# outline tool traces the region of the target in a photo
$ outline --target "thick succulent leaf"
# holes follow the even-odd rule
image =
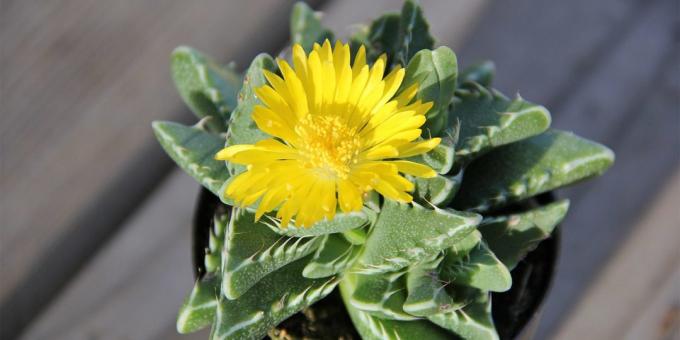
[[[455,284],[468,286],[486,290],[500,292],[507,291],[512,286],[512,278],[508,269],[491,251],[483,241],[477,243],[466,255],[461,256],[455,252],[448,252],[441,265],[440,274],[442,278]]]
[[[451,138],[445,137],[437,147],[424,154],[416,156],[410,158],[410,160],[427,165],[440,174],[448,174],[454,165],[454,155],[455,153],[454,144]]]
[[[268,83],[263,73],[263,70],[276,71],[277,67],[273,59],[268,55],[263,53],[257,56],[252,62],[245,75],[242,88],[238,96],[238,104],[232,114],[230,122],[227,140],[227,145],[248,144],[253,144],[268,137],[265,133],[258,129],[251,116],[254,106],[261,103],[253,90]]]
[[[413,205],[397,203],[386,199],[381,212],[364,246],[364,251],[357,263],[356,269],[364,273],[376,273],[394,271],[405,267],[410,264],[432,257],[442,250],[451,246],[471,233],[481,220],[481,216],[473,213],[455,211],[448,209],[427,209],[415,203]]]
[[[476,230],[469,234],[463,239],[453,244],[450,248],[446,249],[446,255],[450,257],[451,256],[458,258],[463,258],[469,254],[478,244],[482,238],[482,234],[477,230]]]
[[[366,226],[375,218],[375,213],[366,209],[365,210],[348,213],[339,213],[331,220],[322,220],[309,227],[295,227],[292,223],[285,227],[281,227],[279,219],[265,217],[263,220],[268,225],[277,233],[282,235],[298,237],[317,236],[335,233],[339,233]]]
[[[375,212],[380,212],[381,209],[380,204],[380,196],[376,191],[372,190],[365,194],[364,199],[364,205],[372,211]]]
[[[353,281],[355,289],[349,300],[352,307],[384,319],[401,320],[415,320],[418,318],[404,311],[402,307],[407,297],[406,284],[406,268],[398,271],[379,274],[349,274],[347,279]]]
[[[499,338],[493,323],[491,312],[491,299],[489,294],[485,292],[477,297],[474,301],[463,308],[452,312],[434,315],[427,318],[438,325],[453,332],[464,339],[473,340],[495,340]]]
[[[440,47],[434,50],[422,50],[414,55],[407,65],[404,80],[401,87],[402,90],[409,88],[412,84],[419,84],[419,90],[416,98],[426,102],[434,102],[433,107],[426,113],[427,121],[423,127],[423,136],[428,138],[431,136],[440,136],[446,126],[447,122],[449,106],[452,100],[456,86],[457,74],[457,61],[456,56],[450,48],[446,47]]]
[[[365,228],[357,228],[348,230],[341,233],[345,240],[354,245],[361,245],[365,244],[367,237],[368,230]]]
[[[451,201],[460,187],[462,180],[462,170],[457,176],[451,176],[439,175],[433,178],[415,178],[416,190],[416,199],[439,207],[446,207]]]
[[[340,284],[340,290],[353,323],[363,340],[391,340],[414,339],[424,339],[425,336],[428,340],[451,339],[451,334],[441,328],[426,320],[403,321],[384,319],[376,317],[371,314],[352,307],[350,300],[354,290],[354,288],[349,280],[342,280]]]
[[[413,315],[422,316],[428,316],[447,312],[462,308],[477,296],[478,290],[467,287],[459,286],[441,276],[443,256],[457,256],[462,258],[472,251],[481,240],[481,234],[475,230],[446,250],[445,254],[438,254],[432,261],[426,261],[410,266],[407,278],[408,297],[403,306],[404,310]]]
[[[176,327],[178,332],[184,334],[195,332],[209,325],[213,322],[216,312],[220,290],[220,278],[215,275],[209,274],[196,281],[193,289],[190,294],[186,299],[179,311]]]
[[[519,97],[511,100],[495,90],[486,88],[476,83],[469,83],[457,91],[450,117],[452,121],[458,122],[459,128],[458,145],[456,145],[456,168],[460,169],[472,160],[496,147],[537,135],[547,130],[551,121],[550,113],[543,107],[526,101]]]
[[[255,222],[254,214],[246,210],[234,209],[226,237],[226,245],[223,256],[222,275],[223,279],[222,286],[222,292],[229,299],[236,299],[245,293],[266,275],[288,264],[313,252],[319,245],[322,240],[322,237],[289,237],[277,234],[269,227],[261,222]]]
[[[484,61],[472,65],[464,69],[461,73],[459,79],[459,84],[462,84],[466,82],[474,82],[479,84],[485,87],[491,86],[495,73],[495,64],[490,61]]]
[[[351,33],[348,39],[348,43],[350,47],[350,53],[353,58],[362,44],[367,48],[367,57],[371,51],[371,47],[368,39],[369,33],[369,26],[365,24],[358,23],[353,25],[351,29]]]
[[[214,160],[214,155],[224,147],[225,140],[223,136],[207,132],[199,127],[187,126],[173,122],[155,121],[152,125],[156,137],[165,151],[181,168],[214,194],[220,196],[222,187],[230,176],[224,162]]]
[[[333,40],[333,33],[329,30],[323,27],[320,21],[321,14],[316,12],[303,2],[297,2],[293,8],[290,20],[290,28],[291,44],[300,44],[306,52],[311,51],[314,43],[323,43],[325,39]]]
[[[411,0],[407,0],[403,5],[400,17],[399,30],[399,38],[396,53],[397,57],[396,61],[402,65],[406,65],[416,53],[424,49],[432,49],[434,45],[434,39],[429,32],[429,25],[424,15],[421,7],[415,2]]]
[[[388,63],[393,64],[399,44],[399,30],[401,18],[399,13],[386,13],[371,23],[366,39],[367,45],[367,58],[370,60],[375,60],[383,53],[388,56]]]
[[[180,46],[173,51],[171,59],[171,70],[173,79],[182,99],[199,118],[209,117],[205,124],[213,131],[220,132],[226,131],[226,123],[229,117],[229,113],[236,107],[237,94],[242,84],[240,75],[232,68],[220,66],[196,50],[185,46]]]
[[[223,213],[216,213],[213,219],[213,224],[209,234],[209,244],[204,259],[204,263],[207,273],[213,273],[217,272],[221,274],[221,260],[227,226],[229,222],[229,215],[228,211]]]
[[[548,205],[517,214],[489,218],[482,221],[478,228],[488,245],[497,257],[511,270],[532,250],[543,240],[550,236],[555,227],[562,221],[568,210],[569,200],[562,200]]]
[[[443,258],[442,256],[438,256],[430,261],[426,261],[410,266],[407,276],[407,285],[408,295],[406,300],[403,305],[403,310],[412,315],[419,316],[427,316],[446,312],[463,307],[463,304],[456,304],[445,288],[448,283],[439,277],[438,267]]]
[[[551,130],[542,134],[498,148],[474,162],[466,169],[464,181],[452,204],[462,210],[482,211],[493,207],[520,200],[601,174],[613,164],[614,158],[613,152],[605,146],[582,138],[568,132]]]
[[[216,321],[212,328],[211,339],[261,339],[266,335],[268,330],[295,313],[319,300],[329,294],[338,283],[338,279],[334,277],[319,279],[307,279],[302,276],[302,270],[311,257],[307,257],[296,261],[270,274],[260,281],[249,291],[237,299],[231,301],[223,296],[219,301],[216,316]]]
[[[361,247],[355,245],[346,240],[341,234],[328,234],[324,239],[312,258],[303,270],[303,275],[308,278],[319,278],[331,276],[341,272],[350,265],[360,252]]]

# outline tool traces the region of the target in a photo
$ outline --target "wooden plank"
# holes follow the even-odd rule
[[[150,197],[148,201],[111,241],[107,247],[93,259],[44,313],[31,326],[24,335],[24,340],[46,337],[61,339],[81,339],[99,335],[116,338],[143,339],[168,339],[179,338],[174,329],[175,315],[185,295],[189,292],[192,285],[190,270],[190,248],[188,220],[193,211],[194,195],[197,185],[187,184],[191,181],[176,169],[169,179]],[[364,21],[364,16],[375,16],[387,9],[398,9],[401,4],[391,1],[382,3],[385,7],[370,7],[372,12],[356,10],[362,6],[362,0],[343,1],[341,7],[337,7],[335,2],[326,7],[325,21],[335,28],[342,27],[347,23]],[[469,9],[470,16],[479,12],[475,3],[472,7],[458,6],[461,16]],[[206,332],[183,337],[181,339],[206,338]],[[454,39],[456,32],[447,36]],[[434,5],[442,3],[428,1]],[[354,7],[352,11],[345,6]],[[430,11],[426,4],[425,11]]]
[[[652,298],[652,302],[648,303],[648,307],[634,320],[631,327],[623,334],[622,339],[626,340],[649,339],[676,339],[680,338],[680,266],[677,266],[674,274],[657,290]]]
[[[193,284],[191,257],[191,221],[195,200],[199,187],[189,176],[175,170],[129,220],[121,231],[97,256],[54,303],[43,316],[50,320],[45,323],[43,317],[24,335],[23,339],[85,339],[90,338],[157,339],[173,324],[169,324],[175,317],[184,296]]]
[[[620,339],[627,335],[630,339],[663,339],[668,335],[669,327],[663,325],[664,314],[673,308],[680,298],[678,280],[680,276],[680,250],[678,246],[680,215],[677,209],[677,204],[680,200],[680,172],[676,172],[666,188],[652,204],[652,208],[637,225],[629,237],[612,258],[598,277],[585,293],[557,333],[555,339]],[[658,302],[654,298],[658,296],[664,297]],[[645,314],[651,314],[650,318],[644,319]]]
[[[182,1],[112,1],[70,0],[57,2],[29,1],[2,2],[2,21],[2,110],[0,132],[2,139],[2,168],[0,182],[1,236],[0,258],[3,274],[0,296],[3,323],[2,334],[18,329],[36,313],[35,308],[45,303],[116,228],[169,170],[171,164],[158,148],[150,130],[150,121],[157,119],[186,120],[190,117],[173,88],[168,69],[169,54],[176,45],[188,43],[213,55],[245,63],[259,51],[275,51],[287,40],[287,12],[294,1],[275,2],[265,1],[231,2],[208,0],[199,4]]]
[[[523,97],[546,104],[555,109],[555,104],[567,101],[571,93],[591,71],[598,68],[609,56],[613,45],[617,45],[646,6],[653,1],[636,1],[602,0],[595,3],[588,0],[556,1],[522,0],[493,2],[461,51],[460,59],[466,64],[479,60],[489,59],[495,61],[498,71],[495,81],[495,86],[507,93],[520,92]]]
[[[612,253],[623,241],[672,173],[679,167],[677,152],[680,148],[678,137],[677,95],[680,91],[680,72],[675,63],[680,57],[680,52],[674,44],[656,45],[656,49],[666,50],[665,55],[659,57],[655,66],[635,64],[635,52],[648,47],[644,42],[653,36],[661,42],[666,42],[673,37],[678,27],[673,24],[672,6],[666,2],[658,4],[639,24],[638,28],[647,34],[630,34],[632,38],[613,52],[615,56],[629,55],[632,63],[653,75],[647,78],[640,77],[630,84],[636,84],[638,95],[634,96],[622,90],[616,95],[612,93],[610,101],[599,104],[622,114],[612,114],[616,119],[610,120],[611,127],[603,128],[604,136],[595,138],[611,146],[617,154],[616,164],[605,176],[585,185],[564,192],[565,196],[573,197],[573,209],[564,222],[563,252],[558,264],[558,270],[553,292],[547,301],[544,322],[539,330],[546,332],[557,326],[598,273]],[[616,72],[625,72],[632,65],[619,63],[617,67],[599,75],[594,82],[608,89],[615,86],[605,86],[602,80],[607,78],[617,82]],[[612,58],[610,66],[616,64],[617,58]],[[592,100],[593,96],[587,95],[585,101]],[[583,125],[589,125],[588,120],[583,120]],[[604,125],[600,121],[592,125]],[[650,26],[656,28],[649,32]]]
[[[677,6],[673,1],[589,1],[549,2],[534,0],[522,0],[510,2],[494,2],[461,52],[461,59],[464,64],[475,58],[487,58],[495,61],[498,68],[497,87],[511,94],[521,88],[522,97],[547,105],[554,117],[553,127],[569,130],[611,146],[617,154],[616,165],[603,177],[560,193],[572,199],[572,208],[564,225],[562,251],[555,284],[546,306],[544,318],[539,329],[538,338],[546,338],[586,288],[611,253],[625,237],[665,179],[677,168],[677,116],[678,70],[674,60],[680,57],[674,40],[678,27],[675,17]]]

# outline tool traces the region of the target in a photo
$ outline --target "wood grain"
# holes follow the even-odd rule
[[[680,232],[677,228],[680,221],[680,214],[677,209],[677,204],[680,200],[680,172],[676,172],[669,182],[667,187],[652,204],[652,208],[635,227],[629,238],[625,241],[575,307],[573,311],[556,334],[555,338],[559,340],[593,338],[591,339],[622,339],[627,336],[631,339],[665,339],[672,327],[664,326],[664,314],[676,307],[680,297],[677,293],[680,286],[677,281],[680,277],[680,249],[677,242],[680,237]],[[656,296],[663,297],[659,301]]]
[[[175,170],[150,197],[135,215],[127,222],[122,230],[74,280],[47,311],[44,315],[50,322],[44,322],[42,318],[24,335],[23,339],[158,339],[166,329],[170,328],[185,294],[190,291],[193,281],[191,258],[191,220],[195,199],[199,188],[189,176]]]

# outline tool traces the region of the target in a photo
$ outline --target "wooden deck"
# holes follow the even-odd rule
[[[188,44],[226,61],[235,60],[242,67],[259,51],[274,53],[286,44],[288,14],[292,1],[155,1],[112,1],[70,0],[49,2],[29,0],[0,2],[0,104],[0,171],[0,339],[49,339],[174,339],[174,316],[191,284],[189,223],[198,186],[173,166],[151,136],[150,121],[156,119],[193,120],[175,92],[168,71],[169,52],[178,44]],[[546,305],[538,337],[568,339],[595,333],[602,339],[619,338],[627,333],[652,339],[665,337],[663,320],[677,323],[677,266],[680,217],[677,210],[680,143],[680,61],[678,3],[672,0],[537,1],[421,0],[440,44],[452,46],[464,66],[480,59],[494,59],[498,70],[496,86],[506,93],[520,92],[523,97],[546,105],[554,115],[554,125],[614,147],[618,161],[605,177],[559,193],[572,199],[572,210],[564,224],[562,253],[555,285]],[[348,32],[347,26],[400,7],[400,0],[311,2],[325,12],[323,21],[341,35]],[[610,306],[626,307],[625,300],[637,308],[610,314]],[[616,289],[626,277],[638,277],[636,283]],[[205,332],[180,338],[206,338]]]

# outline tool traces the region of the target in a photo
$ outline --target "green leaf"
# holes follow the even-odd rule
[[[376,191],[372,190],[365,194],[366,195],[364,199],[364,205],[372,211],[378,213],[379,213],[381,209],[380,204],[380,196]]]
[[[453,244],[450,248],[446,249],[446,256],[454,256],[457,258],[463,258],[469,254],[477,245],[482,239],[482,234],[477,230],[476,230],[469,234],[463,239]]]
[[[181,168],[214,194],[221,197],[222,187],[230,176],[227,168],[224,163],[213,158],[218,151],[224,147],[224,137],[207,132],[198,127],[192,127],[172,122],[156,121],[151,123],[156,137],[165,151]]]
[[[406,89],[412,85],[417,83],[420,87],[416,97],[424,102],[433,102],[434,106],[426,113],[427,121],[423,127],[423,137],[440,136],[444,129],[447,123],[449,103],[451,103],[456,86],[457,74],[457,60],[455,54],[447,47],[440,47],[434,50],[422,50],[413,56],[408,64],[401,90]]]
[[[302,276],[303,269],[311,257],[307,257],[296,261],[272,273],[261,280],[249,291],[237,299],[231,301],[222,296],[219,302],[216,317],[211,336],[212,339],[260,339],[266,335],[268,330],[295,313],[319,300],[329,294],[338,283],[338,279],[334,277],[321,279],[307,279]]]
[[[472,213],[438,209],[432,210],[424,208],[417,204],[410,205],[397,203],[386,199],[381,212],[366,242],[363,253],[355,266],[358,271],[366,273],[378,273],[398,270],[423,259],[430,258],[442,250],[451,246],[472,232],[481,219],[479,215]]]
[[[478,83],[485,87],[490,87],[494,77],[495,71],[495,66],[493,62],[489,61],[484,61],[472,65],[466,68],[461,72],[460,79],[460,84],[467,82],[471,82]]]
[[[322,241],[322,237],[289,237],[280,235],[274,232],[262,222],[255,222],[254,214],[245,210],[234,209],[226,238],[226,245],[223,257],[222,275],[223,279],[222,286],[222,292],[229,299],[237,299],[245,293],[266,275],[288,264],[313,252]]]
[[[229,212],[218,213],[215,214],[213,221],[213,225],[209,233],[209,246],[206,250],[204,261],[206,272],[211,273],[219,273],[221,270],[221,260],[224,243],[226,229],[230,219]]]
[[[499,92],[492,89],[488,89],[476,83],[468,83],[465,87],[456,91],[453,108],[450,115],[450,120],[459,122],[459,138],[456,147],[456,168],[460,169],[474,159],[496,147],[537,135],[545,131],[550,125],[551,119],[550,114],[544,107],[525,101],[518,96],[514,100],[510,100]]]
[[[409,295],[403,307],[408,313],[419,316],[428,316],[447,312],[459,309],[470,303],[477,295],[479,290],[454,284],[450,279],[444,278],[441,274],[444,257],[456,256],[464,259],[477,245],[481,239],[481,234],[476,230],[453,245],[443,254],[439,254],[432,260],[426,261],[410,266],[407,281]]]
[[[226,122],[229,117],[229,113],[235,108],[238,90],[242,87],[241,77],[231,68],[222,67],[196,50],[185,46],[180,46],[173,51],[171,59],[171,70],[173,79],[182,99],[199,118],[209,117],[205,124],[213,131],[220,132],[226,131]]]
[[[601,174],[613,164],[614,158],[613,152],[605,146],[579,137],[571,133],[555,130],[551,130],[542,134],[498,148],[474,162],[466,169],[464,182],[451,205],[462,210],[482,211],[493,207],[520,200]]]
[[[254,106],[261,103],[254,93],[254,89],[267,84],[267,81],[263,73],[264,69],[274,72],[277,68],[275,62],[269,55],[262,53],[257,56],[252,62],[245,75],[242,88],[238,96],[238,105],[232,114],[229,126],[229,131],[227,139],[227,145],[248,144],[253,144],[258,141],[268,138],[268,135],[258,129],[251,116]]]
[[[517,214],[486,218],[478,227],[488,245],[497,257],[511,270],[531,251],[543,240],[549,237],[555,228],[564,219],[569,207],[569,200],[561,200],[554,203]]]
[[[463,307],[465,304],[457,304],[447,292],[446,288],[447,282],[440,278],[438,268],[444,257],[438,256],[430,261],[426,261],[410,266],[407,276],[407,285],[408,295],[406,300],[403,305],[403,310],[412,315],[419,316],[427,316],[446,312]]]
[[[416,188],[416,196],[417,200],[434,205],[438,207],[444,207],[448,205],[454,197],[460,186],[462,179],[462,170],[457,176],[447,176],[437,175],[437,177],[431,178],[415,178]]]
[[[430,151],[424,154],[416,156],[410,158],[410,160],[427,165],[440,174],[448,174],[454,165],[454,155],[455,153],[454,144],[451,138],[446,137],[442,139],[440,144]]]
[[[461,309],[452,312],[434,315],[427,318],[438,325],[453,332],[464,339],[473,340],[495,340],[499,338],[494,326],[491,313],[491,299],[488,293],[484,292],[477,297],[473,302]]]
[[[367,37],[367,59],[370,61],[376,60],[381,54],[385,53],[388,58],[388,64],[392,66],[399,43],[399,29],[401,18],[399,13],[387,13],[373,21],[369,29]]]
[[[466,255],[460,256],[454,252],[449,253],[445,256],[441,266],[440,274],[443,279],[458,284],[477,288],[484,290],[499,292],[507,291],[512,286],[512,278],[508,269],[494,254],[483,241],[477,243]]]
[[[363,45],[367,48],[367,54],[370,53],[371,48],[370,44],[368,40],[369,31],[369,27],[364,24],[357,24],[352,26],[352,32],[349,37],[348,42],[350,46],[350,54],[354,57],[360,46]]]
[[[364,228],[356,228],[354,229],[348,230],[341,233],[344,238],[349,242],[354,245],[362,245],[366,242],[367,236],[367,230]]]
[[[221,257],[224,244],[225,234],[229,220],[229,213],[231,209],[224,210],[218,209],[214,216],[212,225],[209,232],[209,242],[208,247],[206,247],[204,260],[207,273],[196,282],[192,291],[185,301],[179,312],[177,322],[177,331],[183,334],[194,332],[212,323],[214,318],[218,300],[220,295],[221,275]]]
[[[325,39],[333,40],[333,33],[329,30],[323,27],[320,21],[321,14],[312,10],[308,5],[303,2],[297,2],[293,8],[290,20],[290,26],[291,44],[300,44],[306,52],[311,52],[314,43],[323,43]]]
[[[403,321],[382,319],[357,309],[352,306],[349,300],[352,295],[354,288],[349,280],[342,280],[340,284],[341,293],[346,306],[354,325],[364,340],[390,340],[413,339],[429,339],[427,340],[451,339],[451,335],[443,329],[425,320]]]
[[[291,222],[286,228],[281,228],[279,220],[269,217],[265,222],[277,233],[282,235],[300,237],[325,235],[332,233],[339,233],[366,226],[371,222],[371,215],[376,215],[372,212],[365,209],[361,211],[346,213],[339,213],[330,221],[325,219],[314,224],[310,227],[295,227]]]
[[[186,299],[179,311],[176,327],[179,333],[184,334],[195,332],[211,324],[214,318],[218,303],[220,279],[217,275],[208,274],[196,282],[190,294]]]
[[[402,307],[407,297],[405,273],[406,275],[407,270],[403,269],[399,271],[379,274],[374,273],[370,274],[347,274],[349,280],[353,281],[355,288],[349,300],[352,307],[356,308],[363,311],[384,319],[401,320],[415,320],[418,318],[404,311]]]
[[[396,52],[397,58],[397,62],[403,65],[407,64],[415,54],[424,49],[432,49],[434,45],[434,39],[429,32],[429,25],[423,14],[422,8],[414,1],[408,0],[403,5],[400,17],[398,48]]]
[[[351,264],[360,252],[361,247],[356,246],[349,242],[340,234],[330,234],[325,236],[323,241],[316,251],[313,257],[304,269],[303,276],[310,278],[319,278],[331,276],[340,273]]]

